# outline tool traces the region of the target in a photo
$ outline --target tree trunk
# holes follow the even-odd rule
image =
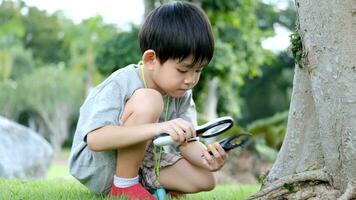
[[[297,30],[300,34],[305,56],[302,60],[303,68],[295,67],[294,85],[286,135],[277,159],[267,177],[267,184],[250,199],[272,199],[276,198],[299,199],[351,199],[356,198],[356,85],[356,0],[327,0],[319,1],[297,0],[296,3],[299,26]]]
[[[146,17],[155,7],[155,2],[157,1],[153,0],[144,0],[144,16]]]
[[[51,144],[55,151],[55,152],[59,152],[62,146],[69,134],[69,127],[70,109],[64,104],[60,104],[55,107],[55,111],[52,117],[46,112],[40,112],[39,114],[42,121],[45,127],[45,131],[48,131],[48,134],[44,133],[44,130],[40,131],[43,135],[49,135],[47,136],[49,139]]]
[[[90,51],[89,51],[86,56],[85,69],[86,76],[85,77],[85,91],[86,96],[88,96],[90,92],[93,87],[93,80],[92,75],[94,67],[94,54]]]
[[[218,82],[218,77],[215,77],[208,81],[208,89],[206,101],[203,108],[203,113],[205,117],[205,119],[209,121],[214,119],[217,118],[217,107],[218,99],[217,92]]]

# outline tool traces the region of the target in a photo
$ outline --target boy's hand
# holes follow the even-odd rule
[[[223,167],[228,156],[227,152],[224,150],[218,142],[216,142],[216,143],[208,145],[206,150],[203,151],[203,155],[202,155],[204,166],[211,171],[217,171]],[[208,152],[212,152],[213,155],[212,155]]]
[[[194,128],[193,124],[180,118],[179,118],[164,122],[159,123],[160,134],[161,133],[166,133],[170,135],[174,141],[178,143],[183,144],[187,143],[187,140],[193,137],[196,137],[196,132]]]

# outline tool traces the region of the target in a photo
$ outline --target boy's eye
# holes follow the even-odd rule
[[[182,73],[186,73],[188,71],[184,70],[178,69],[177,68],[178,72]]]

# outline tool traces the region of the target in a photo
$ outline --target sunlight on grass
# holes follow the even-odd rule
[[[260,186],[258,185],[218,185],[214,190],[207,192],[203,192],[195,194],[187,195],[186,200],[207,200],[205,199],[214,200],[242,200],[253,194],[259,190]]]
[[[70,175],[68,167],[65,165],[52,165],[49,169],[47,175],[47,179],[54,179],[58,178],[69,179],[75,179]]]

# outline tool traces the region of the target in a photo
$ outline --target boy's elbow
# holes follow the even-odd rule
[[[87,141],[86,141],[88,146],[90,150],[97,152],[103,151],[102,150],[98,141],[95,136],[95,133],[94,135],[92,131],[91,134],[90,132],[87,136]]]

